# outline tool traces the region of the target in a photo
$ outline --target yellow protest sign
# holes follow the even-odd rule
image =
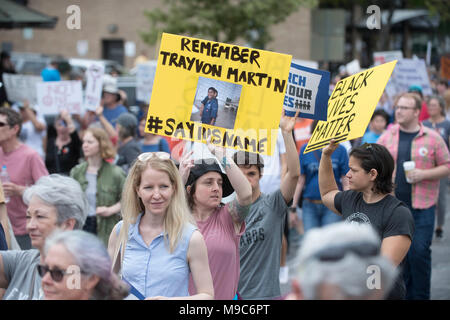
[[[304,153],[320,149],[328,145],[331,139],[335,139],[336,143],[361,137],[365,132],[371,117],[396,64],[397,60],[357,73],[342,80],[337,83],[328,101],[327,121],[319,121],[305,149]]]
[[[188,37],[164,33],[162,37],[152,92],[147,117],[146,132],[181,139],[204,143],[208,137],[212,137],[212,143],[223,147],[270,155],[276,140],[292,57],[288,55]]]

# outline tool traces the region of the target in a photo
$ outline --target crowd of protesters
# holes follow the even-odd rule
[[[276,152],[272,157],[215,147],[208,143],[209,156],[196,158],[191,145],[145,132],[146,109],[131,113],[114,77],[105,76],[101,104],[96,110],[79,115],[64,110],[50,119],[39,114],[39,108],[26,101],[8,101],[5,94],[0,109],[0,167],[8,171],[9,181],[3,180],[0,189],[0,297],[7,299],[289,299],[430,299],[432,235],[442,239],[450,162],[449,147],[450,125],[450,90],[446,81],[434,79],[432,85],[435,95],[424,97],[420,86],[412,84],[407,93],[400,93],[392,99],[383,93],[364,137],[338,145],[332,141],[323,149],[304,154],[305,147],[317,121],[281,115]],[[294,280],[291,294],[282,297],[280,283],[285,282],[288,270],[285,263],[288,229],[306,235],[301,242],[298,277]],[[367,289],[367,267],[374,264],[381,266],[383,282],[381,292]],[[56,67],[51,65],[41,73],[45,81],[59,81]],[[80,280],[77,288],[68,287],[68,280],[76,275]],[[408,173],[404,164],[413,161],[415,166]]]

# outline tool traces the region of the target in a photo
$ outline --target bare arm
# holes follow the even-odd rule
[[[294,194],[292,207],[296,207],[299,201],[300,196],[304,186],[306,177],[305,176],[304,174],[301,174],[299,177]]]
[[[415,169],[411,171],[408,175],[408,177],[412,182],[413,183],[417,183],[423,180],[436,180],[441,179],[449,175],[450,174],[450,170],[448,166],[446,165],[441,165],[434,168],[428,169]]]
[[[76,129],[75,125],[70,114],[67,110],[65,110],[61,112],[61,118],[67,123],[67,127],[69,131],[70,134],[72,134]]]
[[[382,239],[381,250],[381,254],[393,262],[397,266],[402,262],[407,253],[409,249],[411,244],[411,240],[408,236],[404,235],[400,235],[396,236],[393,236]]]
[[[236,197],[229,205],[229,210],[235,226],[236,232],[239,233],[241,226],[249,212],[252,199],[252,189],[249,181],[248,180],[233,160],[231,156],[227,155],[226,149],[214,146],[209,143],[208,146],[210,150],[222,164],[228,177],[228,178],[236,193]]]
[[[337,210],[334,205],[334,199],[339,190],[335,180],[332,166],[331,155],[336,149],[338,145],[332,139],[329,145],[323,149],[321,158],[319,166],[319,171],[318,175],[319,187],[322,201],[329,209],[336,213],[340,214]]]
[[[105,118],[103,114],[103,109],[105,109],[101,106],[99,106],[96,110],[96,114],[99,119],[100,123],[101,123],[105,130],[111,138],[117,136],[117,132],[116,131],[110,122]]]
[[[294,129],[295,124],[299,111],[297,111],[294,117],[290,117],[283,115],[280,122],[280,126],[286,150],[286,173],[282,179],[280,188],[284,199],[288,203],[292,200],[295,190],[298,179],[300,175],[300,168],[299,159],[294,139],[293,138],[292,130]]]
[[[120,201],[115,204],[111,206],[108,207],[106,206],[97,207],[96,210],[96,214],[106,217],[111,216],[115,214],[120,212],[121,208],[121,203]]]
[[[38,120],[35,114],[31,108],[29,108],[29,103],[26,99],[23,103],[23,105],[28,117],[37,131],[42,131],[46,129],[46,125]]]

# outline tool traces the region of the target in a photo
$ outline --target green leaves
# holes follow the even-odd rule
[[[301,6],[313,7],[317,5],[318,0],[217,0],[213,1],[207,0],[171,0],[166,2],[167,10],[156,9],[144,12],[150,23],[149,31],[140,33],[143,40],[147,43],[152,45],[156,43],[161,32],[165,32],[183,35],[194,36],[211,40],[230,43],[235,41],[239,38],[243,38],[254,47],[263,48],[271,40],[270,31],[270,26],[284,21],[287,17]]]

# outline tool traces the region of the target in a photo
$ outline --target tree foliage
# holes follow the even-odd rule
[[[246,39],[254,48],[263,48],[272,39],[270,34],[269,27],[284,20],[301,6],[313,7],[318,4],[316,0],[199,0],[169,0],[165,2],[167,10],[157,9],[144,12],[150,22],[150,31],[141,33],[142,40],[151,45],[156,43],[161,32],[190,35],[222,42],[232,43],[239,38]]]

